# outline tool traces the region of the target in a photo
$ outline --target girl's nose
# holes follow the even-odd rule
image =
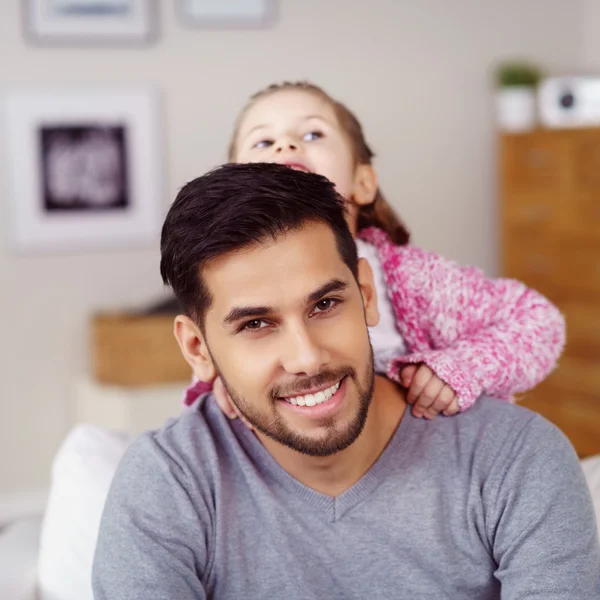
[[[292,138],[283,138],[278,140],[276,146],[276,152],[280,153],[284,151],[295,151],[299,148],[297,144]]]

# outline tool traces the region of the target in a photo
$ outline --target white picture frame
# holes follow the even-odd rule
[[[185,26],[203,28],[264,28],[273,24],[275,20],[275,0],[178,0],[178,11],[181,19]]]
[[[161,134],[158,92],[152,87],[119,87],[111,88],[11,89],[4,97],[4,130],[7,171],[8,238],[14,252],[25,253],[77,252],[91,250],[138,247],[157,244],[164,211],[161,206],[164,193],[162,173]]]
[[[130,45],[148,44],[156,40],[158,27],[158,11],[157,0],[22,0],[23,12],[23,27],[26,38],[32,43],[42,45]]]

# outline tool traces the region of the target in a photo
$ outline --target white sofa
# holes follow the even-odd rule
[[[90,575],[99,522],[109,485],[119,460],[135,436],[128,434],[116,433],[96,426],[80,425],[72,430],[61,446],[53,462],[51,487],[44,513],[31,516],[31,507],[27,509],[28,516],[14,521],[0,532],[0,600],[92,600]]]
[[[42,515],[20,518],[6,526],[0,533],[0,599],[5,600],[35,600],[37,585],[37,567],[39,551],[39,542],[42,523]]]
[[[90,580],[93,555],[101,512],[112,476],[118,462],[135,436],[113,433],[100,427],[79,425],[71,432],[55,457],[52,474],[52,486],[44,514],[30,515],[13,521],[0,532],[0,600],[93,600]],[[592,493],[600,533],[600,456],[583,461],[582,465]]]

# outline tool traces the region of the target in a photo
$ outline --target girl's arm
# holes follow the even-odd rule
[[[183,401],[186,406],[192,405],[197,398],[205,393],[212,391],[213,385],[214,382],[204,382],[199,380],[194,376],[192,376],[192,379],[189,385],[186,389],[184,393]]]
[[[401,333],[406,337],[411,353],[394,361],[389,374],[397,380],[400,369],[408,364],[425,363],[458,394],[461,410],[467,409],[482,394],[508,399],[512,395],[530,389],[545,378],[556,365],[565,343],[565,321],[559,310],[540,294],[513,279],[488,279],[476,268],[460,266],[448,259],[408,246],[396,247],[389,244],[380,250]]]

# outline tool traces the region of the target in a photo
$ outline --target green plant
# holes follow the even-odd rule
[[[542,75],[540,70],[533,65],[525,62],[507,62],[498,66],[496,72],[496,82],[499,87],[503,87],[526,86],[535,87],[540,80]]]

